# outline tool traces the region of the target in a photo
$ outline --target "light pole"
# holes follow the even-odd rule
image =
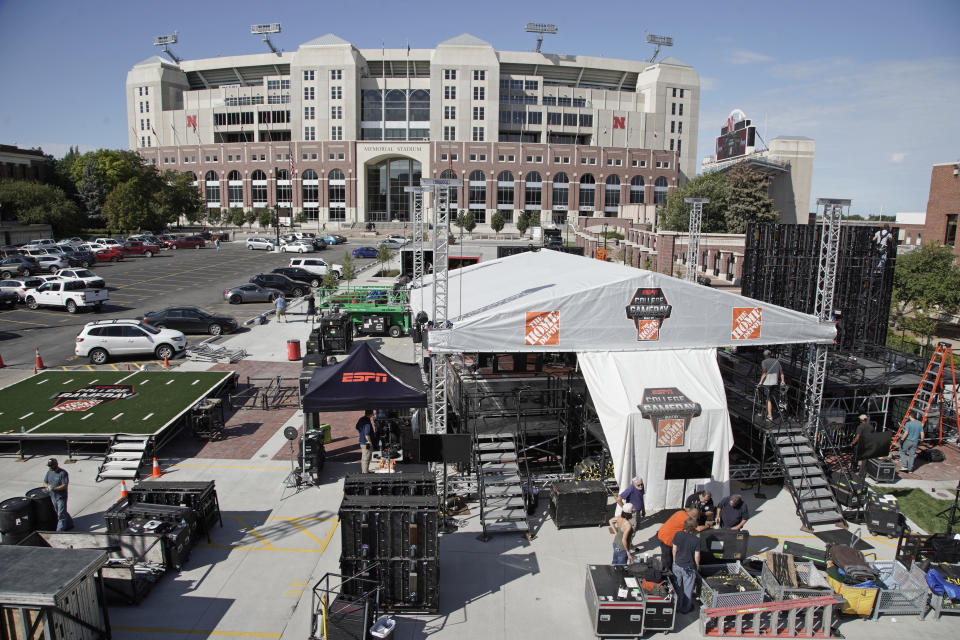
[[[275,221],[276,242],[275,247],[279,252],[280,244],[280,208],[279,203],[275,203],[274,207],[275,209]]]

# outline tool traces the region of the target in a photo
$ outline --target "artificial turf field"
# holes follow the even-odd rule
[[[128,371],[45,371],[0,390],[0,434],[28,433],[35,435],[122,434],[155,435],[233,374],[222,372]],[[122,396],[109,400],[109,394]]]

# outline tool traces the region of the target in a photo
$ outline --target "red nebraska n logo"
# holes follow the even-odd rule
[[[193,128],[196,132],[197,126],[197,115],[187,115],[186,118],[187,126]]]
[[[613,129],[626,129],[625,123],[626,117],[619,117],[613,116]]]

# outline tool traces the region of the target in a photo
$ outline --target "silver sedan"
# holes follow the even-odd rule
[[[281,291],[276,289],[263,287],[259,285],[251,283],[246,283],[224,290],[224,299],[233,304],[237,304],[247,302],[271,302],[281,295]]]

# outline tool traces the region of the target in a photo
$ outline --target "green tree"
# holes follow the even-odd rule
[[[465,212],[461,210],[456,217],[452,223],[460,229],[462,235],[464,228],[466,225],[466,217]]]
[[[56,186],[18,180],[1,180],[0,185],[0,211],[5,219],[15,219],[24,224],[49,224],[57,234],[78,229],[82,226],[83,217],[75,203],[67,198],[63,190]]]
[[[273,211],[267,208],[256,209],[257,221],[261,227],[266,228],[272,226],[275,221],[275,215]]]
[[[301,225],[305,222],[306,218],[304,212],[299,212],[301,213],[297,213],[294,217],[294,222]]]
[[[246,220],[246,214],[243,209],[238,207],[230,210],[230,223],[237,227],[241,227],[245,224]]]
[[[384,244],[380,244],[378,248],[377,255],[377,259],[381,264],[381,270],[385,270],[387,263],[394,257],[394,253],[389,247]]]
[[[326,291],[331,292],[337,289],[338,283],[337,278],[335,274],[332,270],[328,270],[321,280],[321,288]]]
[[[219,223],[220,210],[211,210],[209,214],[205,203],[189,174],[177,171],[166,171],[162,176],[155,179],[149,176],[156,173],[150,168],[144,171],[144,177],[152,182],[158,187],[153,195],[158,207],[158,215],[164,220],[164,224],[175,220],[182,215],[192,222],[202,220],[204,215],[216,216]]]
[[[779,218],[779,214],[773,207],[773,201],[769,194],[769,178],[753,170],[741,163],[736,165],[729,170],[725,176],[730,187],[730,197],[725,214],[727,233],[744,233],[748,223],[763,223],[774,222]]]
[[[76,182],[76,188],[79,200],[83,205],[88,216],[95,219],[100,216],[109,191],[93,157],[88,157],[83,166],[81,177]],[[80,158],[76,159],[75,166],[80,163]]]
[[[731,189],[729,183],[722,172],[712,172],[696,177],[668,194],[666,203],[658,215],[659,224],[662,229],[672,231],[688,231],[689,225],[690,204],[684,202],[684,198],[707,198],[711,201],[703,206],[701,228],[704,233],[721,233],[726,231],[727,225],[724,213],[728,207]]]
[[[954,262],[955,258],[950,247],[932,243],[898,257],[895,265],[891,312],[894,322],[903,328],[928,337],[934,332],[939,313],[957,313],[960,308],[960,270]]]
[[[252,228],[252,225],[259,220],[259,214],[258,210],[251,209],[251,210],[244,213],[244,222]]]
[[[103,206],[102,214],[107,227],[111,232],[128,231],[144,228],[155,228],[147,224],[151,211],[155,209],[154,204],[145,192],[140,180],[133,179],[118,185],[110,191]]]
[[[464,230],[468,233],[472,233],[472,231],[476,228],[477,224],[474,212],[471,210],[466,213],[464,217],[462,228]]]
[[[526,231],[530,226],[529,218],[527,212],[523,211],[517,216],[516,225],[518,232],[522,237]]]
[[[357,277],[357,270],[349,251],[344,257],[342,264],[342,278],[346,281],[348,285]]]
[[[490,225],[497,235],[502,231],[505,225],[505,216],[503,212],[498,210],[492,214],[491,218]]]

